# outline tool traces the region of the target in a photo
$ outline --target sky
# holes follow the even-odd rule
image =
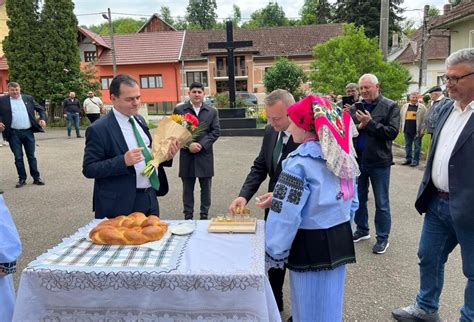
[[[106,12],[109,7],[111,10],[113,19],[120,17],[131,17],[137,19],[144,18],[148,18],[154,13],[159,13],[162,6],[169,6],[172,17],[184,17],[189,0],[136,0],[132,1],[128,0],[74,0],[75,6],[75,11],[80,25],[100,24],[105,21],[101,14],[102,12]],[[234,3],[240,6],[243,22],[250,17],[251,13],[266,6],[270,0],[246,0],[242,1],[226,0],[217,0],[217,11],[218,17],[224,19],[232,15],[232,8]],[[423,6],[427,4],[438,7],[442,14],[442,8],[444,4],[448,3],[448,0],[405,0],[403,6],[408,10],[405,14],[406,18],[415,20],[418,26],[421,24]],[[300,10],[305,0],[276,0],[280,6],[282,6],[288,18],[298,18]]]

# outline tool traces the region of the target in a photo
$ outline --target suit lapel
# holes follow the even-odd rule
[[[117,120],[113,112],[113,110],[111,110],[107,116],[108,118],[108,126],[107,126],[112,138],[116,143],[120,150],[120,152],[124,154],[128,151],[128,147],[124,137]]]
[[[474,130],[474,114],[471,114],[470,118],[469,119],[459,137],[456,143],[452,152],[451,156],[453,156],[471,135]]]
[[[149,139],[151,145],[152,139],[149,129],[146,124],[145,125],[141,117],[135,116],[133,117],[140,126]]]

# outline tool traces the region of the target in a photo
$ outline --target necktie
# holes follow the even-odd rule
[[[146,164],[147,163],[153,159],[151,154],[145,144],[141,136],[135,123],[135,121],[132,117],[128,119],[132,126],[134,134],[137,140],[138,146],[143,148],[142,153],[144,155]],[[156,190],[158,190],[160,186],[160,184],[156,171],[153,171],[153,172],[149,178],[152,187]]]
[[[278,141],[277,142],[274,148],[273,153],[272,159],[273,163],[273,168],[276,169],[277,167],[278,161],[282,150],[283,144],[283,140],[285,136],[285,132],[280,132]]]

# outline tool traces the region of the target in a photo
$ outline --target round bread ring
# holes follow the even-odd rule
[[[159,240],[164,236],[169,226],[161,221],[158,216],[152,215],[146,218],[145,214],[139,212],[135,212],[127,216],[120,216],[100,222],[99,224],[90,231],[89,236],[94,244],[105,245],[105,244],[116,245],[140,245],[149,242]]]

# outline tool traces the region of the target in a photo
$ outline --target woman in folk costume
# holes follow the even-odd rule
[[[12,321],[15,299],[15,295],[12,274],[16,269],[16,260],[21,252],[21,246],[19,237],[13,221],[6,205],[2,194],[0,192],[0,321]]]
[[[302,144],[287,157],[283,164],[283,169],[273,193],[270,211],[266,224],[266,255],[267,265],[271,267],[287,267],[290,271],[290,278],[293,321],[342,321],[342,315],[345,272],[345,264],[356,262],[350,221],[358,206],[356,181],[359,171],[352,146],[352,133],[357,130],[352,126],[350,115],[325,98],[316,96],[309,96],[287,108],[290,121],[289,130],[295,142]]]

